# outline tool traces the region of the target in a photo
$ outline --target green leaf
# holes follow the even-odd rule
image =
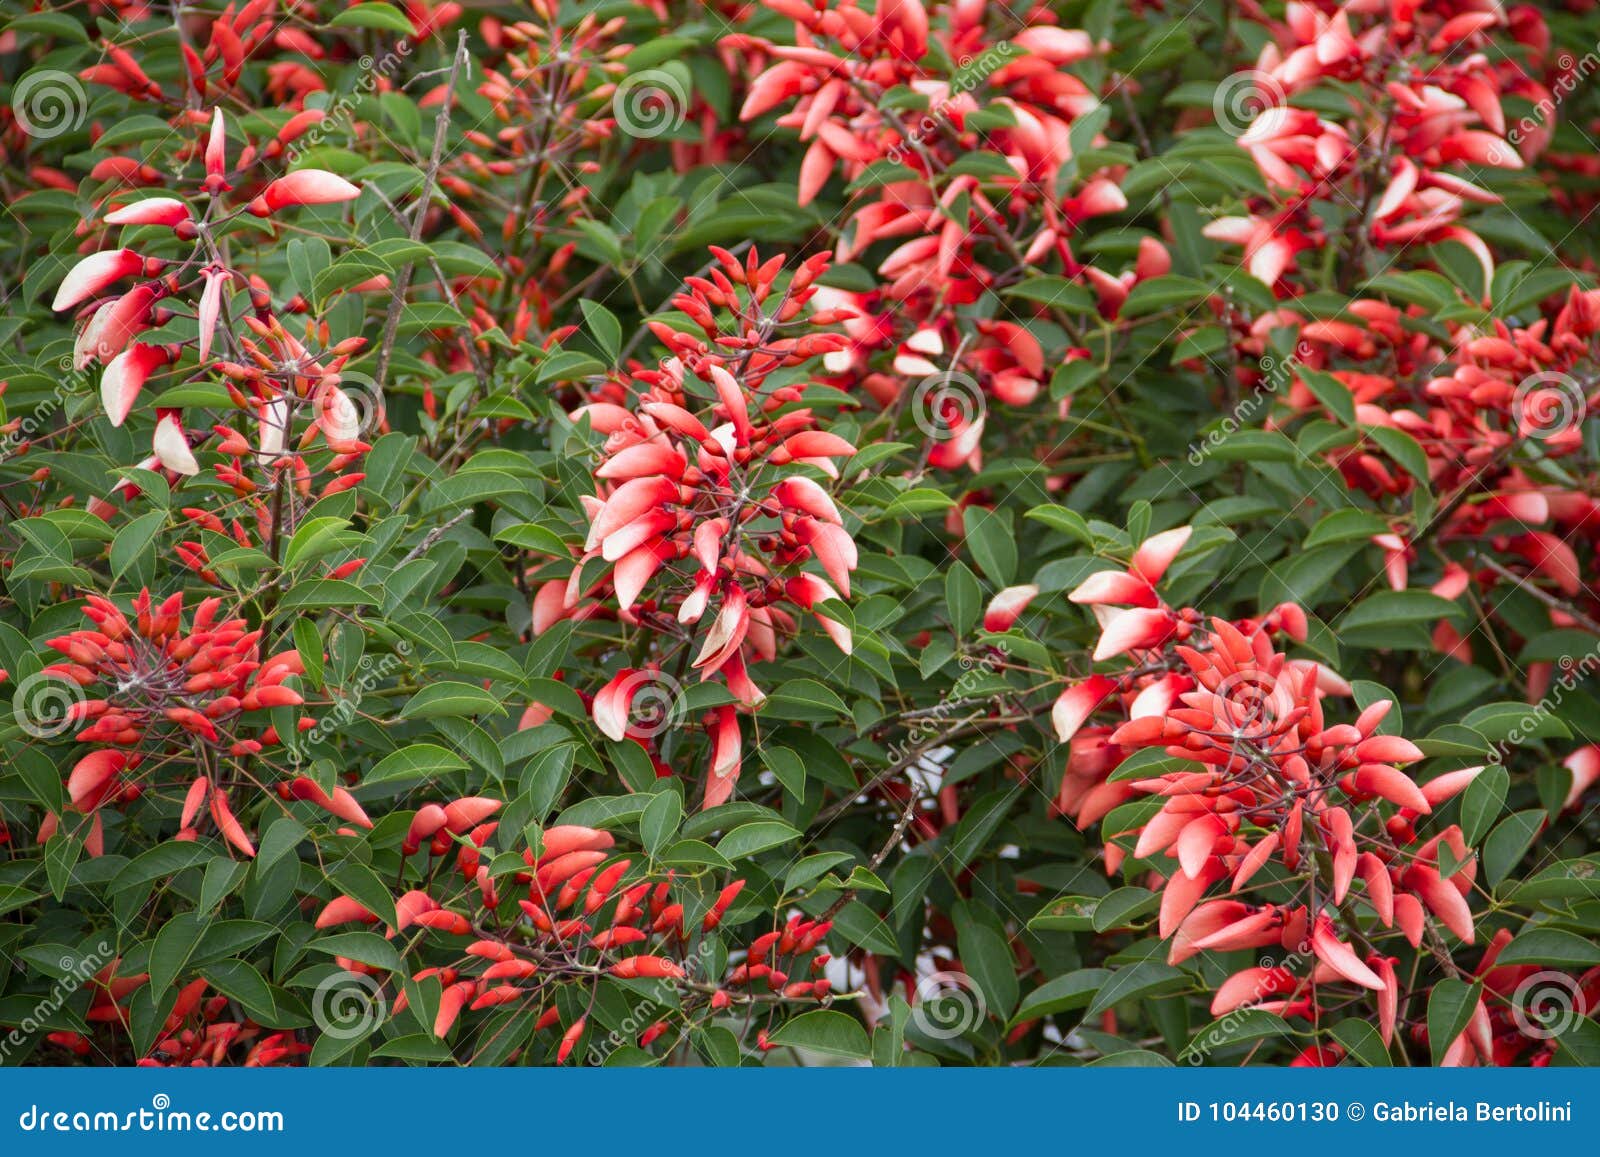
[[[210,915],[221,903],[243,880],[249,869],[247,864],[218,856],[207,863],[196,912],[202,915]]]
[[[1481,995],[1481,985],[1446,976],[1436,980],[1427,1007],[1428,1036],[1433,1065],[1438,1066],[1447,1050],[1465,1029],[1472,1017]]]
[[[1010,1028],[1024,1021],[1084,1007],[1113,975],[1111,970],[1104,968],[1091,968],[1078,970],[1050,980],[1025,997],[1012,1018]]]
[[[966,544],[982,572],[999,588],[1012,584],[1018,562],[1016,539],[1008,515],[975,505],[967,508],[963,515]]]
[[[1134,286],[1120,311],[1120,316],[1127,318],[1142,316],[1177,307],[1188,306],[1206,299],[1215,291],[1206,283],[1187,277],[1168,275],[1141,282]]]
[[[1366,1067],[1389,1067],[1392,1063],[1389,1053],[1377,1028],[1367,1021],[1352,1016],[1334,1025],[1331,1031],[1335,1039],[1342,1044],[1351,1058]]]
[[[1500,817],[1509,783],[1509,775],[1502,765],[1496,764],[1488,767],[1473,779],[1463,793],[1460,806],[1460,821],[1465,841],[1470,845],[1476,846],[1490,827]]]
[[[801,833],[786,823],[775,821],[759,821],[738,826],[725,835],[717,845],[717,850],[730,861],[748,857],[800,839]]]
[[[174,875],[186,869],[208,861],[216,855],[215,848],[199,842],[173,840],[156,845],[139,854],[120,870],[106,889],[112,895],[150,884],[156,880]]]
[[[1242,429],[1228,436],[1212,447],[1211,456],[1219,461],[1233,462],[1295,463],[1301,458],[1301,452],[1286,436],[1275,431]]]
[[[1026,927],[1030,932],[1055,931],[1085,931],[1093,929],[1095,913],[1099,903],[1099,898],[1086,896],[1065,896],[1052,901],[1028,921]]]
[[[1383,519],[1367,511],[1351,508],[1346,508],[1329,513],[1320,520],[1302,543],[1302,549],[1310,549],[1331,543],[1350,541],[1366,541],[1375,535],[1387,532],[1390,528]]]
[[[837,851],[817,853],[806,857],[789,869],[784,881],[783,890],[785,894],[792,892],[820,878],[833,868],[851,861],[854,857],[848,852]]]
[[[341,956],[389,971],[401,971],[402,963],[400,956],[393,944],[382,936],[371,932],[351,931],[324,937],[311,941],[307,947],[332,956]]]
[[[449,718],[484,714],[505,715],[506,711],[500,698],[481,686],[462,682],[446,681],[426,686],[410,699],[399,713],[401,718],[410,719]]]
[[[359,606],[376,606],[379,602],[375,595],[348,581],[331,579],[317,579],[299,583],[288,591],[279,602],[278,609],[282,611]]]
[[[849,711],[842,699],[830,689],[814,679],[790,679],[772,692],[761,711],[781,719],[823,720],[849,716]]]
[[[858,901],[852,901],[839,910],[834,917],[834,931],[850,943],[876,954],[893,956],[897,951],[897,944],[887,924],[868,906]]]
[[[1083,545],[1092,547],[1094,543],[1094,536],[1084,518],[1076,511],[1061,505],[1050,504],[1031,508],[1024,514],[1025,518],[1041,522],[1052,529],[1067,535]]]
[[[1094,299],[1085,287],[1061,277],[1045,276],[1030,279],[1004,291],[1003,296],[1016,298],[1079,315],[1089,315],[1095,311]]]
[[[507,542],[521,549],[531,550],[562,558],[568,557],[568,547],[562,538],[551,529],[535,523],[527,522],[506,527],[495,534],[495,541]]]
[[[393,897],[387,883],[365,864],[351,859],[347,859],[330,867],[325,874],[330,883],[347,896],[357,901],[386,924],[393,926],[397,921],[397,913]]]
[[[683,817],[683,807],[681,797],[674,790],[663,790],[654,795],[640,818],[640,837],[645,850],[653,859],[676,833]]]
[[[190,912],[173,916],[160,929],[151,948],[149,970],[152,992],[164,993],[173,987],[182,976],[206,928],[206,923],[198,914]]]
[[[1512,742],[1517,743],[1536,738],[1571,738],[1571,733],[1564,723],[1552,713],[1535,705],[1508,701],[1484,705],[1466,714],[1460,721],[1461,725],[1472,729],[1494,743]]]
[[[1505,947],[1496,960],[1496,966],[1503,967],[1518,965],[1541,965],[1561,968],[1586,969],[1600,963],[1600,946],[1595,941],[1561,929],[1542,927],[1534,927],[1521,932]]]
[[[1100,989],[1085,1015],[1090,1020],[1118,1004],[1181,990],[1191,983],[1187,974],[1176,968],[1159,961],[1147,960],[1117,970],[1106,984]]]
[[[877,521],[899,520],[907,516],[916,516],[935,511],[945,510],[955,505],[954,500],[942,491],[924,487],[907,490],[898,495],[884,507],[881,517]]]
[[[364,787],[405,782],[416,780],[431,781],[451,772],[466,770],[469,764],[457,754],[436,744],[416,743],[389,754],[375,764],[361,779]]]
[[[1522,859],[1547,821],[1547,814],[1541,807],[1513,813],[1504,819],[1483,842],[1482,859],[1486,881],[1492,887],[1497,886]]]
[[[613,314],[597,301],[585,298],[579,302],[586,323],[597,344],[610,360],[615,361],[620,351],[622,335],[622,326]]]
[[[945,596],[952,627],[958,637],[966,635],[976,624],[982,609],[982,590],[977,578],[965,564],[957,560],[952,563],[945,577]]]
[[[1341,632],[1359,629],[1385,628],[1415,624],[1431,625],[1436,619],[1455,615],[1458,609],[1454,603],[1428,591],[1420,590],[1388,590],[1374,593],[1355,605],[1341,620],[1338,627]]]
[[[1197,1032],[1178,1056],[1179,1063],[1201,1064],[1212,1053],[1219,1048],[1291,1034],[1292,1030],[1284,1018],[1274,1013],[1258,1008],[1242,1008],[1217,1019]]]
[[[1122,887],[1111,892],[1096,903],[1092,917],[1093,931],[1102,932],[1127,926],[1134,918],[1156,911],[1160,903],[1160,895],[1142,887]]]
[[[986,924],[971,922],[958,926],[958,951],[966,972],[977,985],[984,1000],[986,1013],[1004,1020],[1017,1003],[1019,987],[1016,975],[1016,964],[1006,938]]]
[[[1356,419],[1355,402],[1350,390],[1341,382],[1330,374],[1297,363],[1295,368],[1300,379],[1320,402],[1345,426],[1354,426]]]
[[[321,516],[306,520],[297,528],[284,552],[283,563],[286,569],[291,569],[303,562],[310,561],[336,550],[353,539],[361,537],[345,534],[350,522],[346,519],[328,516]]]
[[[266,873],[279,859],[293,851],[307,836],[307,829],[291,816],[279,816],[266,830],[260,841],[255,862],[255,868],[258,878]]]
[[[1390,427],[1370,427],[1364,432],[1382,448],[1385,453],[1421,484],[1425,486],[1429,480],[1428,459],[1427,454],[1412,436],[1398,429]]]
[[[797,801],[803,800],[805,795],[806,768],[803,758],[789,747],[765,745],[760,748],[760,756],[763,763],[773,774],[789,796]]]
[[[410,20],[396,8],[379,0],[364,0],[359,4],[344,8],[329,22],[331,27],[360,27],[392,32],[404,37],[414,36],[414,28]]]
[[[131,520],[117,532],[111,547],[110,558],[113,577],[120,577],[133,567],[148,550],[156,535],[164,526],[167,512],[158,510],[146,513]]]
[[[987,844],[994,830],[1003,820],[1010,805],[1017,800],[1010,789],[999,789],[977,799],[968,809],[956,826],[948,832],[948,855],[951,866],[957,869],[965,868]]]
[[[248,963],[240,960],[223,960],[206,965],[201,971],[212,986],[240,1003],[256,1019],[269,1022],[277,1016],[276,1003],[270,987],[257,969]]]
[[[857,1019],[841,1012],[829,1009],[820,1009],[804,1013],[786,1022],[771,1034],[769,1039],[772,1044],[792,1047],[808,1052],[851,1059],[864,1059],[870,1054],[870,1044],[866,1031]]]
[[[391,1058],[423,1064],[451,1064],[454,1058],[450,1048],[442,1041],[428,1033],[415,1033],[389,1039],[374,1049],[371,1055],[375,1058]]]

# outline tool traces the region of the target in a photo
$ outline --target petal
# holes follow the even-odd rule
[[[158,420],[153,437],[153,452],[163,467],[178,474],[192,477],[199,473],[199,466],[178,417],[169,412]]]

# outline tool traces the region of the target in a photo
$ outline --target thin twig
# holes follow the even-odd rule
[[[442,161],[454,93],[461,67],[468,60],[467,33],[461,30],[440,109],[436,119],[430,158],[410,224],[409,236],[412,241],[419,241]],[[397,274],[389,304],[373,378],[381,389],[393,348],[406,293],[414,270],[414,262],[408,261]]]

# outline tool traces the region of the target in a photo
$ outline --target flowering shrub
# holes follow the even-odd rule
[[[1600,688],[1600,421],[1600,298],[1592,248],[1599,27],[1584,9],[1468,0],[1255,0],[1183,12],[1159,3],[812,0],[491,4],[208,0],[187,7],[0,1],[0,271],[0,1058],[46,1064],[1056,1064],[1531,1065],[1600,1063]]]

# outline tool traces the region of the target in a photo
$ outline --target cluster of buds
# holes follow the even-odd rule
[[[1348,319],[1307,321],[1285,307],[1262,319],[1257,329],[1282,325],[1298,330],[1297,371],[1286,399],[1295,414],[1320,413],[1322,403],[1302,378],[1324,372],[1349,391],[1360,426],[1396,430],[1416,442],[1427,459],[1428,484],[1441,498],[1435,524],[1409,527],[1399,523],[1373,541],[1383,549],[1390,586],[1404,590],[1418,537],[1466,544],[1473,553],[1487,549],[1581,609],[1598,607],[1583,581],[1579,548],[1600,546],[1600,507],[1581,485],[1562,484],[1544,462],[1581,451],[1583,422],[1600,399],[1594,343],[1600,328],[1600,293],[1575,289],[1543,306],[1530,325],[1513,325],[1499,319],[1479,325],[1447,323],[1448,343],[1417,326],[1428,311],[1417,305],[1405,309],[1367,298],[1353,302]],[[1415,482],[1365,438],[1328,454],[1348,485],[1381,501],[1410,492]],[[1451,600],[1475,584],[1485,591],[1506,579],[1504,570],[1474,568],[1471,559],[1448,562],[1431,589]],[[1467,642],[1451,623],[1436,624],[1433,643],[1441,653],[1470,658]],[[1529,696],[1537,700],[1551,676],[1547,666],[1530,671]],[[1576,626],[1571,612],[1552,610],[1555,626]]]
[[[1313,202],[1344,198],[1352,206],[1372,205],[1370,216],[1355,223],[1364,244],[1379,249],[1453,241],[1467,246],[1483,265],[1485,291],[1493,278],[1493,260],[1480,236],[1458,221],[1469,204],[1497,204],[1501,198],[1453,170],[1463,163],[1516,170],[1543,145],[1545,134],[1514,144],[1507,139],[1501,96],[1507,90],[1539,101],[1549,94],[1509,60],[1490,61],[1491,30],[1508,22],[1499,7],[1462,0],[1409,0],[1400,4],[1349,3],[1337,6],[1292,2],[1281,25],[1257,14],[1276,37],[1264,47],[1256,69],[1224,82],[1223,93],[1238,93],[1237,80],[1249,82],[1248,98],[1261,106],[1237,140],[1253,159],[1271,192],[1250,202],[1248,215],[1220,219],[1205,229],[1212,239],[1243,245],[1246,266],[1258,280],[1277,287],[1291,270],[1298,252],[1327,242]],[[1349,92],[1350,116],[1343,121],[1288,103],[1312,90]],[[1536,30],[1523,28],[1518,35],[1538,37]]]
[[[827,613],[827,604],[848,596],[858,550],[831,495],[807,470],[836,479],[836,460],[856,453],[851,442],[820,428],[817,414],[803,404],[803,384],[774,383],[772,375],[843,347],[843,336],[818,330],[839,318],[831,311],[807,312],[827,255],[807,259],[782,283],[783,258],[761,261],[753,249],[745,261],[720,248],[708,277],[693,277],[672,304],[702,329],[703,338],[653,322],[651,328],[671,353],[656,369],[636,370],[628,383],[609,383],[571,416],[606,437],[594,496],[583,499],[590,521],[584,549],[567,577],[544,580],[533,598],[533,623],[536,633],[565,617],[593,614],[585,598],[599,599],[624,620],[660,633],[646,669],[626,668],[594,697],[594,718],[607,736],[644,741],[662,729],[630,724],[636,689],[679,653],[703,680],[719,676],[740,704],[753,708],[765,697],[748,672],[750,662],[775,658],[779,641],[798,627],[789,607],[810,611],[844,654],[853,648],[850,628]],[[730,709],[714,717],[715,755],[708,804],[726,799],[738,774],[738,724]],[[802,567],[814,559],[827,578]],[[597,583],[591,563],[607,568]]]
[[[292,1064],[312,1050],[291,1031],[269,1031],[247,1018],[238,1018],[232,1000],[221,992],[208,995],[209,983],[202,977],[182,985],[149,1050],[135,1062],[142,1067],[214,1067],[222,1065],[261,1067]],[[151,981],[148,973],[119,975],[120,957],[101,967],[86,983],[91,997],[83,1018],[90,1024],[121,1033],[129,1032],[134,1016],[130,998]],[[80,1057],[92,1056],[96,1050],[95,1037],[67,1030],[47,1033],[47,1041]]]
[[[167,107],[183,107],[190,101],[215,101],[220,95],[246,101],[256,99],[253,79],[246,76],[247,66],[258,66],[264,97],[284,109],[303,110],[308,97],[327,91],[327,83],[313,65],[329,59],[355,61],[361,56],[355,47],[326,36],[326,28],[314,35],[300,24],[302,17],[295,0],[249,0],[227,3],[219,14],[182,19],[179,23],[183,70],[176,93],[153,80],[125,47],[107,44],[104,59],[78,73],[81,80],[116,90],[134,100]],[[409,43],[423,43],[456,20],[464,9],[456,0],[406,0],[397,7],[410,23]],[[154,184],[160,174],[130,157],[107,158],[121,163],[95,179],[113,176],[132,183],[135,178]],[[145,6],[114,4],[122,19],[136,18],[120,10]]]
[[[744,961],[731,970],[728,979],[729,988],[749,988],[760,983],[769,991],[790,999],[821,999],[829,995],[832,986],[829,978],[821,975],[831,956],[817,951],[832,926],[831,921],[806,919],[794,914],[781,929],[757,936],[746,948]]]
[[[1324,698],[1351,691],[1336,675],[1311,660],[1292,660],[1274,648],[1274,634],[1304,640],[1307,622],[1300,608],[1286,603],[1258,622],[1210,620],[1166,606],[1153,587],[1188,537],[1185,528],[1155,536],[1138,550],[1126,571],[1093,574],[1068,597],[1105,614],[1097,661],[1123,657],[1133,665],[1120,674],[1093,674],[1065,691],[1052,712],[1059,737],[1072,745],[1058,808],[1084,826],[1107,818],[1118,806],[1143,797],[1159,797],[1162,806],[1131,830],[1105,831],[1107,870],[1117,871],[1126,855],[1151,862],[1162,894],[1157,925],[1174,964],[1202,952],[1275,947],[1316,961],[1304,976],[1287,965],[1246,968],[1221,985],[1213,1004],[1217,1016],[1246,1004],[1290,1015],[1315,1016],[1317,985],[1347,983],[1376,993],[1386,1040],[1393,1033],[1396,986],[1391,962],[1373,942],[1398,932],[1415,948],[1422,942],[1430,916],[1465,944],[1475,937],[1469,902],[1477,861],[1455,824],[1420,842],[1415,823],[1467,787],[1481,767],[1449,771],[1421,785],[1401,767],[1424,757],[1413,742],[1378,730],[1393,703],[1386,699],[1369,704],[1353,723],[1332,723],[1324,715]],[[1283,869],[1281,902],[1251,902],[1251,881],[1274,861]],[[1084,728],[1093,713],[1114,711],[1124,720],[1114,727]]]
[[[56,311],[77,310],[81,322],[74,355],[79,368],[102,363],[101,393],[104,410],[115,427],[127,421],[151,376],[168,367],[184,375],[218,373],[226,379],[233,405],[254,415],[258,433],[253,442],[225,425],[206,432],[186,429],[181,408],[157,406],[151,454],[137,466],[166,474],[169,482],[201,473],[196,450],[215,436],[227,461],[216,467],[217,478],[243,496],[260,488],[243,462],[247,460],[273,478],[285,471],[306,498],[311,494],[311,472],[303,453],[319,435],[331,453],[327,495],[361,480],[347,469],[364,451],[361,407],[341,387],[340,371],[366,340],[353,337],[320,354],[308,348],[326,342],[326,326],[308,325],[306,343],[289,333],[276,315],[267,285],[230,265],[217,241],[218,231],[242,213],[268,218],[292,206],[336,204],[356,199],[359,189],[331,172],[302,168],[258,184],[259,191],[228,208],[223,198],[273,151],[247,145],[236,169],[228,166],[228,126],[220,107],[210,115],[203,148],[204,174],[193,191],[206,202],[198,215],[188,201],[172,196],[143,197],[110,209],[102,220],[111,227],[169,228],[177,239],[193,246],[183,259],[150,258],[129,247],[100,250],[83,257],[65,276],[52,303]],[[139,339],[192,309],[194,338],[158,345]],[[280,147],[313,126],[317,116],[300,116],[272,142]],[[257,340],[235,333],[233,288],[241,289],[248,310],[242,321]],[[113,493],[129,499],[139,496],[138,486],[125,478]],[[96,498],[89,509],[109,519],[114,509],[110,502]],[[204,553],[191,551],[185,561],[204,571]],[[230,360],[211,361],[219,336]],[[297,436],[295,418],[304,411],[311,419]],[[186,371],[180,364],[192,346],[196,363]],[[386,277],[353,289],[387,287]],[[121,291],[117,283],[132,279],[134,285]]]
[[[414,815],[402,848],[408,856],[426,849],[432,858],[457,848],[456,865],[464,881],[474,886],[477,899],[468,911],[446,907],[421,888],[406,892],[396,900],[397,923],[385,930],[390,939],[416,926],[446,937],[470,938],[456,962],[417,969],[413,981],[436,980],[443,989],[431,1029],[443,1040],[466,1014],[513,1003],[539,1010],[535,1030],[560,1029],[555,1063],[566,1063],[587,1023],[582,1016],[565,1021],[553,997],[558,984],[591,985],[602,977],[661,981],[680,988],[685,1015],[760,1000],[820,1001],[830,994],[830,983],[820,973],[829,957],[819,952],[830,923],[793,918],[780,930],[754,939],[723,985],[695,973],[694,941],[718,928],[746,885],[737,878],[721,889],[699,917],[691,920],[671,870],[662,879],[638,874],[634,856],[619,856],[611,833],[577,824],[545,828],[536,846],[522,850],[523,868],[492,877],[488,868],[500,801],[476,797],[425,806]],[[324,905],[315,919],[317,928],[379,923],[381,918],[352,897],[338,896]],[[501,885],[508,880],[527,893],[515,899],[520,917],[510,924],[501,918]],[[340,957],[340,966],[373,975],[382,970]],[[639,1039],[644,1048],[667,1030],[651,1024]],[[408,1006],[404,991],[396,997],[396,1013]]]
[[[857,261],[880,240],[897,242],[875,267],[883,287],[864,294],[827,289],[829,303],[857,314],[844,326],[851,343],[826,361],[844,388],[858,388],[887,406],[919,379],[954,374],[962,385],[913,401],[930,442],[929,467],[980,469],[985,398],[1020,407],[1034,402],[1046,372],[1038,339],[1017,321],[980,320],[976,335],[959,333],[949,308],[978,300],[1004,269],[1051,264],[1092,291],[1104,316],[1114,317],[1134,284],[1171,268],[1165,249],[1155,238],[1144,238],[1135,268],[1116,274],[1079,260],[1071,243],[1084,221],[1124,211],[1128,204],[1112,171],[1084,174],[1077,189],[1060,188],[1057,178],[1074,153],[1070,141],[1074,121],[1099,103],[1091,90],[1068,67],[1102,52],[1086,32],[1057,27],[1042,6],[1027,10],[1021,31],[989,28],[992,5],[906,1],[868,13],[853,0],[811,5],[797,0],[765,0],[767,6],[795,22],[793,46],[740,33],[724,38],[723,48],[742,53],[761,73],[751,85],[739,116],[746,122],[794,101],[777,123],[795,129],[808,147],[800,168],[800,202],[813,200],[835,169],[852,181],[875,165],[897,164],[906,177],[869,183],[856,193],[835,254],[840,261]],[[958,165],[976,147],[999,152],[1012,172],[979,179]],[[982,108],[997,114],[987,130],[967,122]],[[903,107],[886,94],[914,93],[913,107]],[[960,63],[955,71],[940,71],[940,59]]]
[[[1088,34],[1042,22],[1050,17],[1036,8],[1026,18],[1039,21],[1011,34],[989,29],[984,4],[938,3],[934,21],[920,0],[904,0],[869,14],[854,0],[812,5],[798,0],[765,0],[766,5],[795,22],[795,45],[784,45],[738,33],[722,43],[768,65],[751,86],[739,115],[746,122],[794,99],[777,123],[797,130],[808,148],[800,170],[800,204],[810,203],[836,168],[850,181],[878,162],[892,161],[911,171],[908,179],[875,186],[864,194],[840,243],[840,260],[850,259],[880,239],[909,237],[878,268],[896,299],[928,287],[945,287],[954,300],[970,300],[994,279],[973,251],[979,243],[1002,244],[1019,207],[1038,206],[1040,227],[1025,243],[1030,262],[1056,253],[1077,273],[1067,242],[1081,221],[1127,208],[1114,180],[1093,176],[1076,195],[1057,191],[1055,178],[1071,155],[1071,123],[1098,103],[1092,91],[1066,68],[1101,51]],[[1015,173],[997,180],[1007,197],[998,205],[973,175],[947,172],[966,151],[981,143],[1000,151]],[[986,141],[966,122],[984,103],[1003,109],[1011,123],[992,129]],[[883,97],[892,90],[913,91],[925,105],[898,109]],[[933,63],[939,59],[962,62],[963,69],[944,74]]]
[[[299,1040],[293,1031],[268,1031],[248,1019],[229,1019],[236,1005],[225,993],[206,995],[209,985],[203,977],[183,986],[150,1053],[138,1062],[141,1067],[212,1067],[232,1063],[244,1067],[266,1067],[293,1064],[311,1053],[311,1046]]]
[[[292,648],[262,659],[260,633],[241,618],[217,618],[223,602],[217,598],[203,599],[186,621],[181,593],[157,603],[145,589],[133,601],[131,618],[109,600],[89,595],[83,612],[96,626],[49,640],[47,645],[65,658],[44,668],[42,674],[83,689],[65,716],[77,729],[77,741],[98,746],[76,762],[66,781],[72,809],[92,818],[85,845],[93,856],[103,851],[103,832],[98,810],[106,804],[137,798],[143,790],[135,773],[145,759],[141,747],[152,746],[165,754],[175,749],[208,749],[231,756],[251,756],[280,741],[273,726],[250,727],[250,713],[301,705],[303,697],[285,681],[304,672],[300,656]],[[193,839],[192,820],[207,799],[218,830],[246,855],[254,852],[230,810],[226,793],[201,775],[191,788],[181,828]],[[42,841],[55,833],[62,817],[47,814],[40,835]]]

